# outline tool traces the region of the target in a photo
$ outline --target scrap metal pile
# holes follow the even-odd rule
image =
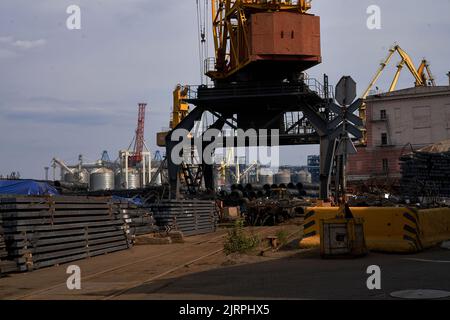
[[[436,149],[436,146],[432,146],[401,157],[401,169],[402,173],[401,184],[401,188],[403,196],[414,201],[419,201],[424,198],[441,198],[450,197],[450,151],[446,148]]]
[[[304,214],[304,208],[310,204],[302,200],[288,197],[286,197],[282,194],[286,191],[281,189],[278,197],[277,196],[270,198],[258,199],[249,203],[247,207],[246,219],[249,224],[254,225],[275,225]]]
[[[239,206],[247,221],[251,225],[274,225],[295,217],[300,216],[304,213],[304,208],[311,205],[311,201],[303,199],[307,194],[307,190],[315,191],[319,186],[306,186],[300,183],[296,185],[290,184],[256,186],[248,184],[247,186],[237,185],[233,186],[230,195],[222,191],[221,196],[225,206]]]

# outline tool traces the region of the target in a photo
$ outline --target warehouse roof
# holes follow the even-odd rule
[[[391,92],[381,93],[372,95],[367,98],[367,100],[375,100],[385,98],[403,98],[407,96],[416,96],[431,95],[450,94],[450,86],[436,86],[432,87],[416,87],[408,88]]]
[[[450,150],[450,140],[445,140],[425,147],[417,151],[420,151],[418,152],[435,153],[442,153],[449,152]]]

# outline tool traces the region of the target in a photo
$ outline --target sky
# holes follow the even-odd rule
[[[108,150],[111,158],[115,159],[120,149],[127,148],[133,137],[137,119],[137,103],[148,102],[145,134],[146,144],[155,152],[155,133],[168,126],[173,88],[178,84],[200,84],[196,0],[1,0],[0,6],[0,174],[5,175],[18,170],[23,178],[43,179],[45,166],[49,166],[54,156],[74,164],[82,153],[86,162],[99,159],[103,150]],[[402,46],[418,64],[424,56],[429,60],[438,85],[448,85],[446,74],[450,69],[450,18],[450,0],[436,0],[425,2],[421,0],[313,0],[313,13],[321,16],[323,64],[308,70],[309,76],[321,79],[325,72],[329,75],[331,84],[336,84],[342,75],[350,75],[357,81],[359,94],[365,89],[391,46],[396,43]],[[317,145],[307,147],[281,148],[281,162],[285,164],[304,164],[307,155],[319,153]],[[66,27],[67,7],[74,4],[81,7],[81,30],[70,30]],[[369,16],[366,11],[370,5],[378,5],[381,10],[381,30],[368,30],[366,22]],[[387,89],[400,58],[396,57],[377,85],[381,89]],[[404,72],[397,88],[411,87],[413,82],[411,75]]]

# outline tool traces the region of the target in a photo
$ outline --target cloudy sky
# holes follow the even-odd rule
[[[98,159],[103,150],[108,150],[112,159],[116,158],[118,150],[129,146],[136,124],[138,102],[149,102],[145,132],[147,144],[155,150],[155,133],[168,125],[172,89],[177,83],[199,84],[198,42],[195,0],[1,0],[0,7],[0,175],[19,170],[23,177],[41,178],[54,155],[74,163],[81,152],[90,161]],[[424,57],[430,60],[432,69],[439,84],[449,84],[446,74],[449,70],[450,0],[433,0],[425,3],[421,0],[314,0],[312,12],[322,17],[323,64],[310,70],[310,75],[320,78],[327,72],[332,83],[336,83],[342,75],[352,75],[358,83],[360,92],[365,88],[391,45],[397,42],[418,62]],[[282,162],[291,164],[303,163],[307,154],[317,153],[318,147],[297,147],[289,150],[283,149]],[[366,27],[366,8],[374,4],[381,8],[382,30],[371,30]],[[81,6],[81,30],[66,29],[67,7],[73,4]],[[393,65],[377,85],[382,89],[388,88],[394,69]],[[399,84],[400,88],[412,86],[413,81],[409,74],[404,73]]]

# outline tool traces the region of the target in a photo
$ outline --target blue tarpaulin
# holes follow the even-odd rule
[[[126,201],[137,206],[143,206],[144,204],[143,200],[139,197],[130,198],[126,198],[118,196],[113,195],[112,198],[115,200],[122,201]]]
[[[39,182],[31,180],[0,180],[0,195],[28,195],[32,196],[53,195],[59,195],[58,191],[52,186],[44,182]]]

